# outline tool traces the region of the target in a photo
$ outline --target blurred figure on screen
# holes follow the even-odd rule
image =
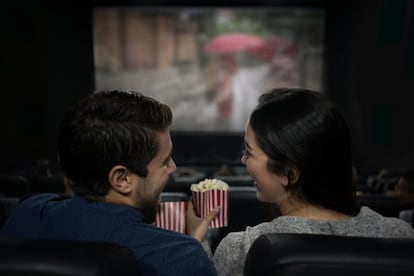
[[[233,54],[223,54],[212,58],[208,69],[209,73],[208,85],[210,86],[209,93],[211,93],[213,101],[216,103],[219,119],[225,119],[230,117],[233,111],[233,83],[234,77],[238,69],[237,62]]]

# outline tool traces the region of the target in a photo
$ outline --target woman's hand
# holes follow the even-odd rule
[[[206,217],[202,218],[197,217],[195,213],[191,198],[188,202],[187,207],[187,224],[186,222],[187,230],[187,234],[191,236],[201,242],[205,239],[206,234],[208,230],[208,227],[211,221],[219,214],[220,210],[220,208],[218,207],[210,211],[208,215]]]

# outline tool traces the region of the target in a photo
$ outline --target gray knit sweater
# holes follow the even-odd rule
[[[282,216],[275,219],[270,222],[263,223],[253,227],[247,227],[245,231],[241,232],[234,232],[229,234],[221,241],[216,250],[213,259],[218,275],[242,275],[243,273],[245,259],[248,251],[253,242],[262,234],[273,233],[304,233],[350,236],[379,237],[414,237],[414,229],[406,222],[396,218],[385,217],[366,207],[362,207],[358,215],[348,220],[336,221],[324,221],[300,217],[286,216]]]

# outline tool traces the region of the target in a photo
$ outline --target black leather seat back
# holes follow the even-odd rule
[[[245,276],[261,275],[296,276],[308,275],[329,276],[347,276],[364,275],[387,276],[395,275],[404,276],[414,275],[414,239],[370,238],[317,235],[306,234],[267,234],[260,237],[254,242],[249,251],[246,260],[244,272]]]
[[[131,250],[125,247],[110,243],[104,242],[72,241],[54,240],[0,240],[0,275],[17,276],[104,276],[115,275],[132,276],[141,275],[138,266],[137,260]]]
[[[6,173],[0,173],[0,195],[6,197],[20,197],[26,194],[31,192],[31,184],[27,177],[21,175],[17,175]]]

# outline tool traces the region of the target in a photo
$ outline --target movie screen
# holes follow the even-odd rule
[[[258,96],[268,89],[276,87],[305,87],[317,90],[323,89],[324,37],[324,11],[320,9],[294,8],[167,8],[99,7],[94,10],[93,19],[95,78],[96,90],[111,89],[136,90],[155,98],[171,106],[174,114],[173,131],[214,131],[237,132],[243,131],[250,112],[256,104]]]

